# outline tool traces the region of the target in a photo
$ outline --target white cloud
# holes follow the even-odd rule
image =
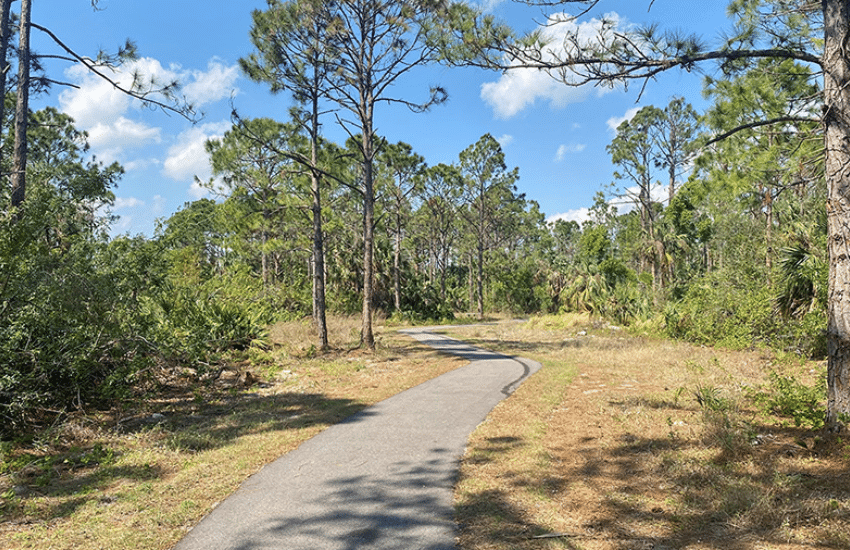
[[[139,158],[122,162],[122,165],[127,172],[138,171],[142,171],[152,167],[161,165],[160,159],[154,158]]]
[[[102,160],[109,162],[122,160],[125,151],[142,147],[148,144],[161,142],[161,129],[157,128],[119,116],[110,123],[99,122],[86,130],[89,136],[88,141],[92,148]],[[131,166],[125,166],[129,171]]]
[[[239,76],[238,66],[226,66],[216,59],[210,61],[206,71],[191,71],[187,74],[192,80],[184,86],[183,92],[189,102],[196,106],[202,106],[228,97],[236,92],[235,83]]]
[[[587,144],[563,144],[558,147],[556,152],[555,161],[558,162],[562,161],[566,156],[568,154],[572,154],[579,153],[585,150]]]
[[[203,180],[208,180],[211,176],[211,169],[208,155],[205,149],[205,144],[208,139],[219,138],[231,127],[231,123],[226,121],[216,122],[193,127],[181,133],[177,138],[177,142],[169,148],[166,159],[163,164],[162,174],[176,181],[186,181],[197,177]]]
[[[135,208],[142,207],[145,205],[144,201],[134,197],[117,197],[114,202],[113,209],[116,210],[130,208]]]
[[[195,179],[191,184],[187,192],[189,196],[196,200],[207,197],[211,195],[211,191],[206,187],[202,185],[200,180]]]
[[[483,100],[493,108],[497,118],[508,119],[533,104],[539,99],[548,100],[552,107],[562,108],[569,104],[583,101],[594,92],[594,88],[588,85],[579,87],[569,86],[551,76],[550,72],[527,68],[509,69],[496,81],[482,84],[480,94]],[[568,48],[568,38],[576,36],[580,44],[595,41],[604,25],[609,24],[613,25],[608,31],[621,30],[629,24],[616,13],[605,14],[604,21],[596,18],[578,24],[574,18],[566,14],[552,14],[548,21],[538,29],[547,45],[542,54],[542,61],[553,61]],[[597,93],[606,93],[606,88],[597,88]]]
[[[514,138],[512,135],[507,134],[504,134],[496,139],[496,140],[502,148],[506,147],[513,142]]]
[[[64,90],[59,97],[60,109],[74,119],[77,127],[88,132],[93,153],[104,160],[126,162],[128,169],[150,165],[150,160],[128,162],[124,158],[129,150],[135,149],[162,142],[162,130],[131,118],[133,110],[143,109],[143,103],[133,99],[115,88],[112,84],[77,65],[66,71],[66,77],[79,88]],[[121,66],[106,74],[126,90],[132,87],[135,78],[153,82],[153,86],[163,86],[175,81],[183,83],[182,96],[198,107],[222,99],[234,93],[234,86],[238,76],[237,66],[227,66],[218,60],[211,60],[205,71],[195,70],[185,70],[175,65],[166,68],[157,60],[150,58],[142,58]],[[169,102],[160,94],[151,94],[151,100]]]
[[[211,192],[202,182],[207,183],[212,179],[212,173],[209,156],[206,151],[205,144],[207,140],[221,138],[225,132],[231,128],[231,124],[228,120],[194,127],[180,134],[176,143],[169,148],[166,159],[163,164],[162,174],[175,181],[186,182],[191,180],[187,194],[194,199],[198,199],[210,196]]]
[[[109,82],[78,65],[74,65],[66,71],[66,76],[79,88],[69,89],[62,92],[59,97],[60,106],[63,111],[74,118],[78,126],[87,129],[100,124],[110,125],[127,112],[131,105],[141,106],[139,102],[134,101],[126,94],[117,89]],[[132,87],[135,78],[151,79],[161,84],[166,84],[179,79],[181,75],[173,69],[165,69],[159,61],[149,58],[141,58],[118,67],[111,71],[104,70],[105,74],[123,88],[128,89]],[[162,99],[162,97],[154,95],[151,99]]]
[[[590,219],[590,215],[589,208],[582,208],[570,210],[566,212],[553,215],[546,219],[546,223],[554,224],[557,220],[574,221],[578,222],[580,224]]]
[[[505,1],[503,0],[481,0],[479,3],[479,7],[486,13],[490,13],[497,7]]]
[[[607,120],[607,126],[612,132],[616,133],[618,127],[625,121],[629,121],[640,111],[641,107],[635,107],[628,110],[623,116],[619,117],[612,117]]]

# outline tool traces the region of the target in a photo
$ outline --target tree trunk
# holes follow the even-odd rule
[[[771,272],[773,265],[773,227],[774,223],[773,200],[773,189],[768,186],[765,190],[765,215],[766,231],[765,235],[766,245],[766,249],[765,264],[768,276],[768,282],[770,285]]]
[[[261,274],[264,290],[267,290],[269,286],[269,276],[268,257],[267,248],[268,234],[266,230],[268,220],[266,219],[268,214],[265,210],[263,213],[263,223],[264,225],[261,229]]]
[[[828,190],[827,205],[830,267],[829,285],[827,341],[828,349],[828,387],[827,424],[834,428],[850,414],[850,53],[850,0],[823,0],[825,37],[823,58],[824,82],[825,173]]]
[[[486,221],[484,199],[485,201],[485,192],[483,182],[480,184],[479,199],[479,223],[478,232],[477,255],[476,287],[477,309],[477,315],[479,320],[483,320],[484,314],[483,281],[484,245],[485,233],[484,235]]]
[[[326,279],[324,255],[324,246],[321,205],[321,182],[316,171],[318,163],[318,138],[319,134],[318,105],[318,97],[314,94],[312,103],[311,122],[311,182],[313,229],[313,253],[314,265],[312,290],[313,298],[313,318],[316,328],[320,351],[324,351],[329,348],[327,324],[326,319],[326,292],[325,285]],[[318,80],[318,71],[314,68],[314,82]],[[318,84],[313,88],[318,90]]]
[[[2,6],[0,6],[0,98],[6,98],[6,91],[7,73],[9,69],[8,56],[8,47],[11,33],[10,20],[11,6],[12,0],[2,0]],[[5,121],[5,101],[0,101],[0,130],[2,130],[2,126]]]
[[[401,216],[397,214],[396,223],[396,231],[394,247],[393,270],[393,282],[394,304],[396,311],[401,311],[400,263],[401,251],[402,229],[402,223]]]
[[[469,312],[472,313],[474,306],[475,302],[474,281],[474,265],[475,267],[474,256],[471,250],[468,255],[468,294]]]
[[[675,196],[676,176],[677,163],[673,161],[673,155],[672,152],[668,168],[668,177],[669,181],[668,186],[668,206],[671,204]],[[677,133],[676,125],[671,123],[671,133],[670,137],[671,149],[674,152],[678,146]]]
[[[15,131],[14,154],[11,184],[11,206],[16,207],[22,204],[26,195],[27,132],[28,120],[28,108],[30,49],[29,45],[30,29],[31,0],[21,0],[21,6],[19,40],[19,61],[18,92],[15,116]]]
[[[375,348],[375,344],[372,325],[372,311],[374,268],[374,200],[372,143],[371,126],[364,123],[362,141],[364,160],[363,166],[364,216],[364,228],[363,299],[362,314],[361,345],[371,350]]]
[[[324,351],[328,349],[328,335],[326,319],[326,305],[324,247],[322,223],[319,179],[314,172],[312,176],[313,212],[313,257],[314,261],[313,282],[313,316],[316,327],[319,348]]]
[[[477,314],[479,320],[483,320],[484,316],[483,282],[483,272],[484,250],[483,237],[479,241],[477,255],[476,296],[477,294]]]

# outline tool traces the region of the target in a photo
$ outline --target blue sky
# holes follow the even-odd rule
[[[116,191],[114,234],[153,234],[156,220],[168,217],[186,202],[209,195],[195,183],[195,176],[207,181],[211,175],[203,144],[207,138],[221,136],[230,126],[231,103],[246,117],[288,118],[289,97],[270,94],[265,86],[252,83],[238,70],[238,59],[253,51],[248,37],[252,10],[265,8],[265,0],[214,2],[207,0],[99,0],[100,11],[92,11],[89,0],[34,0],[32,21],[52,29],[64,42],[81,54],[94,55],[99,50],[113,51],[129,37],[139,45],[138,70],[164,79],[179,78],[184,92],[206,115],[194,125],[178,116],[147,109],[111,89],[106,83],[60,61],[47,64],[51,78],[79,85],[78,89],[55,87],[50,94],[33,99],[34,107],[53,105],[74,118],[79,129],[88,131],[93,152],[101,161],[119,161],[127,170]],[[685,96],[700,111],[706,106],[700,94],[702,75],[674,71],[650,83],[640,99],[638,85],[626,91],[565,87],[538,71],[512,71],[504,75],[488,71],[431,66],[411,74],[399,85],[398,94],[411,99],[424,98],[429,85],[440,84],[449,90],[449,102],[422,115],[399,108],[383,107],[376,112],[377,132],[391,141],[406,141],[430,164],[455,162],[459,152],[488,132],[501,142],[509,167],[519,166],[519,191],[539,203],[547,218],[581,219],[602,186],[611,182],[614,169],[605,150],[613,135],[615,126],[643,105],[665,106],[673,95]],[[697,33],[712,45],[730,25],[724,14],[727,0],[656,0],[648,12],[649,0],[602,0],[596,10],[576,22],[590,29],[601,14],[619,18],[620,26],[657,22],[666,28]],[[493,11],[521,30],[530,30],[546,19],[543,11],[496,0],[486,0]],[[57,48],[39,31],[33,30],[32,47],[41,54],[59,53]],[[341,141],[345,138],[330,120],[326,120],[327,138]],[[129,68],[116,77],[128,78]]]

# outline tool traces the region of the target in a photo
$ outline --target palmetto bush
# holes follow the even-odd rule
[[[639,280],[635,273],[617,260],[610,259],[593,266],[583,266],[575,270],[572,280],[561,290],[559,298],[563,311],[587,312],[620,324],[627,325],[651,313],[652,299],[651,291]]]

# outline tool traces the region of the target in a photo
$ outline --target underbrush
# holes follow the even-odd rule
[[[377,351],[369,353],[358,348],[359,318],[328,317],[332,349],[322,354],[315,349],[313,329],[309,320],[274,324],[268,331],[267,343],[227,352],[220,366],[211,365],[201,378],[195,368],[158,369],[155,384],[139,388],[147,393],[134,399],[117,401],[111,409],[78,411],[29,438],[3,442],[0,448],[0,548],[31,549],[169,549],[205,514],[259,468],[292,449],[311,436],[367,406],[461,365],[462,361],[439,355],[410,339],[376,326]]]

